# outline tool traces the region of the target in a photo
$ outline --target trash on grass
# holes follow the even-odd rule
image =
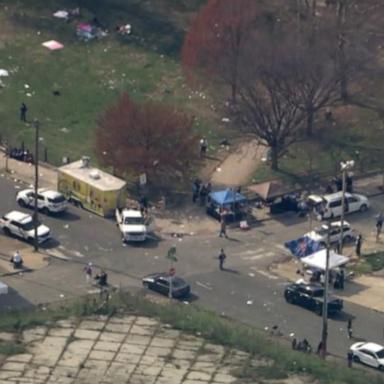
[[[64,48],[64,45],[59,42],[55,40],[49,40],[51,41],[47,41],[43,43],[42,44],[42,45],[50,50],[59,50]]]
[[[0,69],[0,77],[5,77],[9,76],[9,72],[8,71],[4,69]]]

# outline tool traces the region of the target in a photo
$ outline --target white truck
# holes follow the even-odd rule
[[[123,242],[144,242],[148,237],[150,231],[149,220],[144,217],[140,210],[124,208],[123,210],[116,209],[115,213],[118,226],[122,234]]]

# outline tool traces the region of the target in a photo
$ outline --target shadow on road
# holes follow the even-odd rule
[[[50,215],[50,217],[54,218],[60,221],[75,221],[80,220],[80,216],[70,211],[69,211],[62,212],[64,213],[54,215]]]

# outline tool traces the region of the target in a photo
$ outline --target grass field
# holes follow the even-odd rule
[[[168,22],[161,22],[160,15],[145,9],[136,1],[122,1],[108,2],[114,5],[106,9],[102,8],[102,2],[94,1],[94,5],[100,4],[92,13],[93,5],[89,10],[82,8],[82,20],[90,20],[95,13],[111,32],[103,39],[86,43],[77,40],[75,33],[75,22],[67,23],[51,16],[59,7],[60,2],[24,1],[5,1],[9,6],[0,8],[0,67],[9,71],[11,76],[2,79],[4,86],[0,92],[3,101],[0,105],[1,133],[3,139],[15,146],[23,142],[31,149],[34,132],[30,124],[19,121],[19,107],[23,100],[28,106],[27,120],[38,118],[41,124],[41,145],[47,148],[49,162],[59,165],[63,156],[68,156],[72,159],[92,152],[93,134],[99,114],[123,92],[127,92],[136,99],[152,98],[185,107],[193,113],[197,110],[203,111],[207,102],[185,86],[177,57],[182,37],[185,20],[178,16],[180,8],[185,19],[188,9],[171,0],[167,6],[174,6],[175,11],[169,13]],[[113,26],[124,20],[131,22],[131,18],[138,23],[132,22],[133,38],[122,38],[114,34]],[[56,39],[66,46],[61,51],[50,51],[40,45],[43,41]],[[212,123],[202,112],[197,129],[209,130]],[[167,2],[160,0],[158,10],[165,8]],[[54,96],[53,91],[59,91],[60,96]],[[157,31],[157,44],[155,44],[155,31]],[[172,14],[175,20],[172,25]]]
[[[221,117],[212,107],[214,100],[208,93],[193,92],[186,86],[179,60],[180,47],[193,14],[206,0],[155,0],[143,2],[138,0],[95,0],[65,1],[67,9],[79,5],[82,15],[80,19],[67,23],[51,15],[64,5],[58,0],[3,0],[0,4],[0,68],[10,71],[10,76],[0,78],[0,136],[12,146],[20,146],[22,142],[31,150],[34,133],[30,123],[24,124],[19,120],[19,107],[23,100],[28,106],[27,120],[38,118],[41,123],[41,160],[46,148],[49,162],[55,165],[60,165],[64,156],[74,160],[87,153],[95,160],[92,151],[95,129],[99,115],[125,91],[137,100],[154,99],[184,108],[196,117],[196,130],[216,146],[219,138],[240,134],[234,130],[230,131],[220,123]],[[269,179],[280,178],[295,181],[323,174],[331,174],[337,171],[340,160],[354,158],[360,171],[380,166],[384,159],[382,155],[373,156],[369,148],[378,147],[377,154],[384,137],[381,109],[379,105],[383,93],[382,84],[376,75],[369,79],[358,96],[359,104],[368,103],[369,107],[340,106],[335,112],[339,120],[329,139],[336,146],[320,145],[307,141],[295,144],[281,161],[281,171],[276,173],[271,171],[268,164],[261,166],[253,176],[253,182]],[[75,34],[76,22],[91,20],[95,15],[108,30],[108,35],[103,39],[86,43],[78,40]],[[131,23],[133,36],[123,38],[116,35],[115,26],[121,23]],[[56,39],[65,45],[64,50],[51,52],[42,46],[43,41]]]

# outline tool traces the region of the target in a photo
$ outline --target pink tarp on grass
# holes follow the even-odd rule
[[[64,45],[57,41],[53,40],[42,43],[42,45],[50,50],[58,50],[64,48]]]

